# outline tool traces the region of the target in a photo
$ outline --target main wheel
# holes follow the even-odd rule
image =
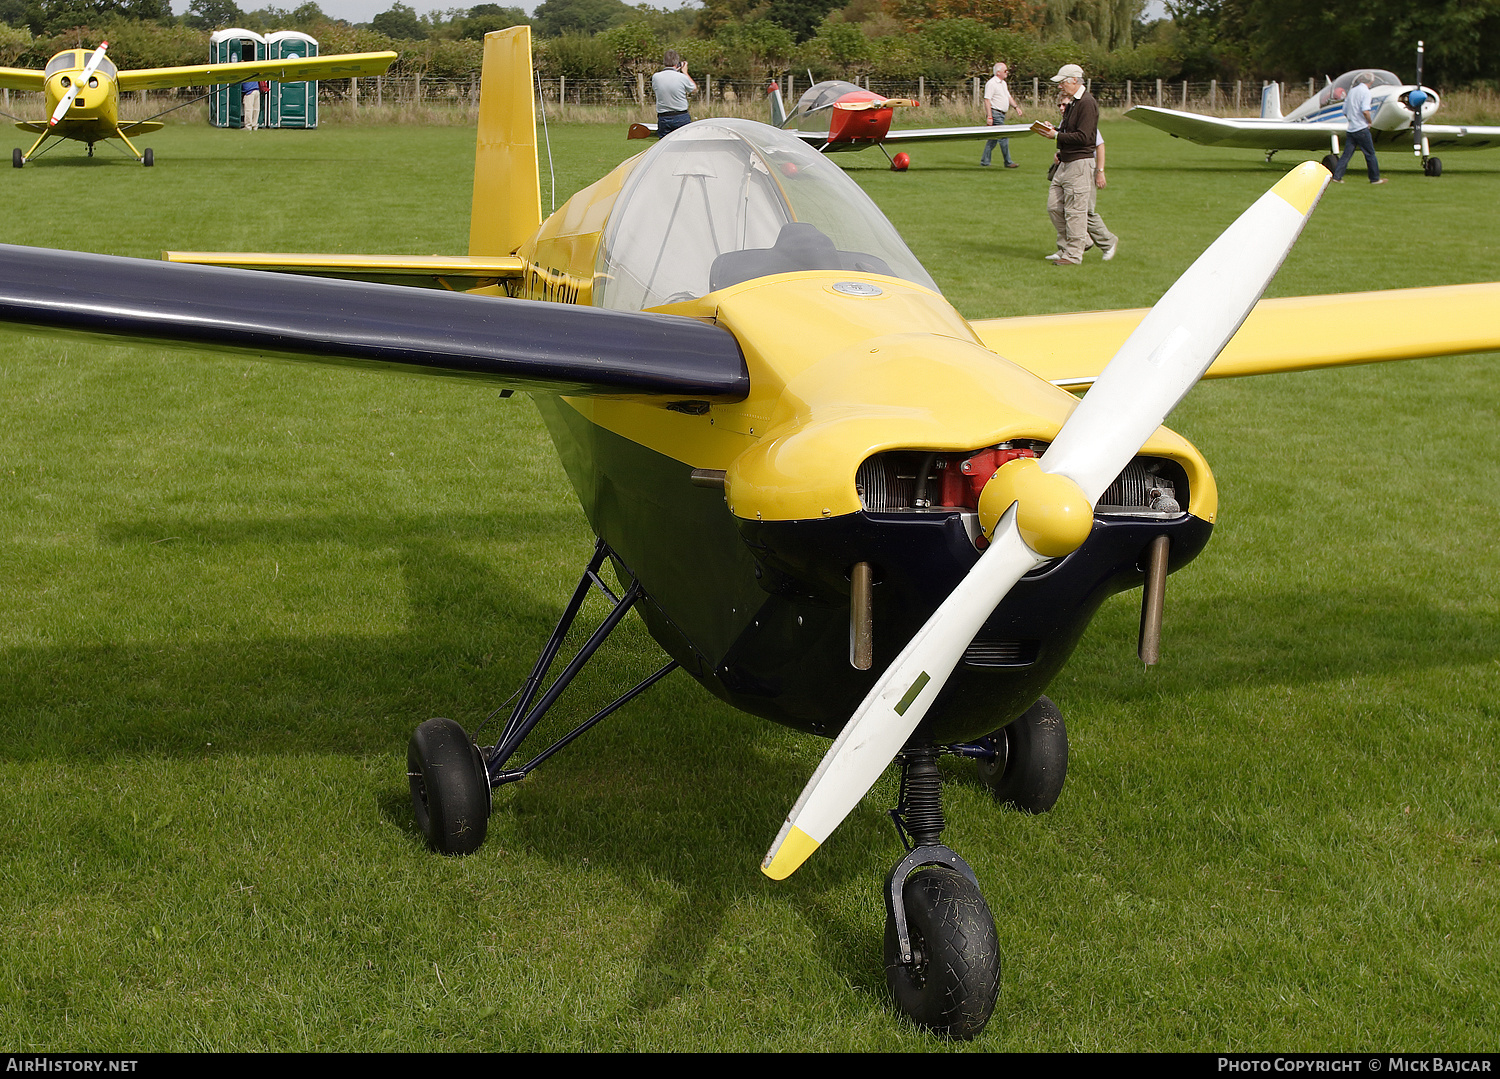
[[[25,157],[21,149],[17,147],[13,149],[13,167],[18,169],[23,167],[25,162]]]
[[[998,993],[1001,968],[997,932],[990,912],[976,885],[947,866],[925,866],[912,873],[902,888],[913,957],[911,964],[902,963],[894,918],[887,915],[884,952],[887,981],[899,1008],[919,1024],[951,1037],[969,1039],[981,1033],[991,1016]]]
[[[1336,155],[1330,153],[1324,156],[1321,160],[1321,165],[1331,173],[1334,171],[1339,159]]]
[[[443,854],[458,855],[474,852],[485,840],[490,806],[489,785],[483,758],[459,724],[449,719],[433,718],[420,725],[411,738],[408,751],[408,775],[415,818],[431,848]]]
[[[143,167],[153,167],[154,163],[154,156],[152,148],[147,148],[143,150],[142,163]]]
[[[1430,177],[1439,177],[1442,172],[1442,163],[1440,158],[1432,157],[1425,160],[1423,166],[1424,174]]]
[[[990,736],[998,749],[995,758],[977,761],[978,775],[1000,802],[1030,813],[1046,812],[1054,806],[1063,788],[1067,770],[1068,744],[1066,729],[1061,712],[1049,698],[1043,696],[1019,718]]]

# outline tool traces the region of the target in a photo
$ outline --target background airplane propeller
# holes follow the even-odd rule
[[[1223,349],[1269,284],[1331,177],[1320,165],[1308,161],[1286,176],[1235,221],[1167,292],[1116,354],[1040,459],[1021,459],[1005,464],[983,489],[980,517],[991,537],[991,546],[876,683],[837,738],[802,793],[762,863],[763,872],[776,880],[788,876],[819,846],[867,792],[916,729],[977,631],[1018,580],[1041,562],[1067,554],[1086,540],[1093,523],[1093,505]]]
[[[1422,88],[1424,43],[1419,40],[1417,50],[1416,75],[1416,88],[1410,91],[1407,96],[1408,105],[1413,114],[1414,153],[1421,162],[1424,158],[1422,131],[1422,120],[1423,108],[1428,96]]]
[[[68,91],[60,101],[49,120],[49,126],[54,126],[63,119],[81,89],[85,87],[103,60],[109,42],[103,41],[90,58],[82,73],[74,80]]]

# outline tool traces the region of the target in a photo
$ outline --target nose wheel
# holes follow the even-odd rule
[[[907,951],[903,950],[894,912],[888,912],[885,933],[884,959],[888,985],[899,1008],[916,1022],[940,1034],[961,1039],[971,1039],[985,1028],[997,1000],[1001,967],[998,939],[993,919],[976,882],[949,864],[929,864],[915,870],[901,884],[907,935]],[[948,853],[945,848],[927,848]]]

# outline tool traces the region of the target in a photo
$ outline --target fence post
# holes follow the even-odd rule
[[[980,81],[978,76],[972,78],[972,102],[973,108],[977,110],[980,105],[981,96]]]
[[[1132,106],[1132,80],[1126,80],[1126,110],[1130,109]]]
[[[918,98],[919,104],[925,104],[925,77],[919,75],[919,89]]]
[[[351,78],[350,83],[351,108],[353,112],[358,112],[358,78]]]
[[[636,88],[637,104],[643,108],[645,105],[645,78],[643,73],[638,72],[636,75]]]
[[[1237,114],[1241,111],[1241,105],[1242,97],[1241,93],[1242,87],[1242,80],[1236,80],[1235,89],[1234,109]]]
[[[1217,109],[1217,80],[1210,80],[1210,109]]]
[[[1039,108],[1039,77],[1033,77],[1032,84],[1032,100],[1033,108]]]
[[[382,93],[383,91],[383,77],[377,75],[375,79],[376,83],[377,99],[376,104],[379,108],[383,103]]]
[[[1310,77],[1308,80],[1308,94],[1311,98],[1316,92],[1315,77]]]
[[[1156,81],[1156,106],[1161,108],[1163,101],[1163,80],[1159,78]]]
[[[1189,85],[1187,80],[1184,80],[1182,86],[1182,107],[1185,112],[1187,109],[1188,103]]]
[[[418,72],[415,77],[413,91],[413,105],[419,105],[421,100],[421,89],[422,73]]]

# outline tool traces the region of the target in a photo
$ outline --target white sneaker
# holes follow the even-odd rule
[[[1103,250],[1102,255],[1103,261],[1109,261],[1114,258],[1118,248],[1118,239],[1116,243]]]
[[[1045,260],[1054,262],[1062,258],[1062,252],[1056,251],[1043,256]]]

